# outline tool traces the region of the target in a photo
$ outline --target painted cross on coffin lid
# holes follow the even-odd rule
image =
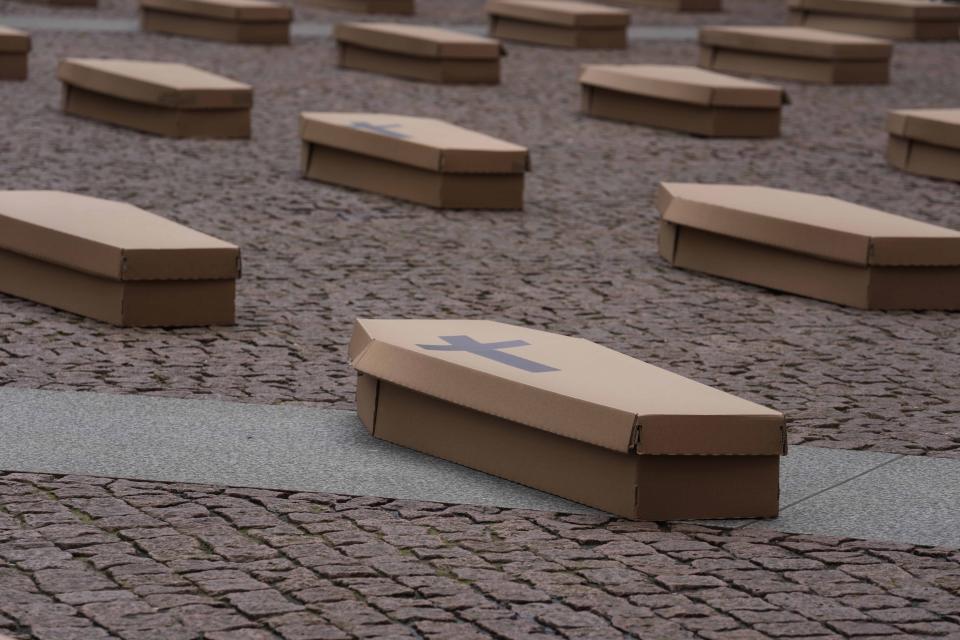
[[[542,373],[560,370],[510,353],[506,353],[502,350],[526,346],[531,344],[523,340],[515,340],[486,343],[481,343],[466,335],[439,336],[439,338],[448,344],[442,345],[431,345],[417,344],[420,348],[433,351],[463,351],[532,373]]]
[[[404,139],[410,137],[402,133],[395,131],[394,129],[403,126],[399,124],[383,124],[379,125],[367,122],[361,121],[359,122],[352,122],[350,126],[355,129],[367,131],[381,135],[400,139]]]

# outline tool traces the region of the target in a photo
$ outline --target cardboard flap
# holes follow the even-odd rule
[[[924,0],[788,0],[788,5],[791,9],[833,14],[924,21],[960,21],[960,5]]]
[[[358,319],[349,351],[352,363],[357,371],[443,400],[569,438],[621,452],[633,451],[637,434],[650,427],[650,447],[669,446],[678,454],[709,453],[720,444],[697,442],[697,429],[707,431],[726,447],[736,448],[739,440],[723,441],[722,432],[739,424],[741,416],[779,431],[783,423],[782,414],[585,340],[496,322],[472,320],[378,320]],[[669,429],[676,419],[678,424],[697,423],[690,437],[665,438],[655,435]],[[761,446],[751,442],[745,455]]]
[[[301,138],[305,141],[435,171],[454,173],[522,173],[526,170],[528,154],[526,148],[436,119],[373,113],[337,113],[310,112],[301,114]]]
[[[960,265],[960,232],[925,223],[825,196],[757,186],[683,183],[661,183],[655,203],[665,221],[727,236],[849,264],[886,266],[903,265]]]
[[[951,109],[916,109],[896,110],[888,113],[887,124],[888,132],[901,137],[960,150],[960,107]]]
[[[29,35],[22,31],[0,25],[0,53],[23,53],[29,51],[31,47],[31,40]]]
[[[782,415],[759,416],[719,416],[708,422],[695,415],[671,415],[667,416],[647,416],[642,420],[637,434],[636,451],[641,455],[786,455],[786,432],[784,419]]]
[[[490,0],[485,7],[486,12],[490,15],[548,24],[575,27],[619,27],[628,25],[630,21],[630,13],[625,10],[594,3],[563,0]]]
[[[699,41],[705,45],[790,56],[840,60],[886,60],[892,56],[892,42],[883,39],[794,26],[713,26],[700,28]]]
[[[783,102],[783,90],[775,85],[742,79],[724,74],[689,66],[671,65],[585,65],[580,77],[580,83],[643,96],[707,106],[778,108]]]
[[[392,23],[370,23],[352,22],[335,25],[334,36],[337,41],[349,43],[369,48],[414,56],[436,58],[475,59],[498,59],[501,54],[500,42],[494,39],[469,34],[458,31],[427,26]]]
[[[57,191],[0,191],[0,248],[98,276],[119,280],[186,279],[232,279],[238,277],[240,252],[238,247],[125,203]]]
[[[140,0],[141,7],[188,15],[244,22],[290,22],[292,18],[292,12],[290,8],[279,3],[266,0]]]
[[[214,109],[249,108],[252,104],[252,88],[248,85],[183,64],[112,59],[91,59],[69,58],[59,63],[58,78],[68,84],[91,91],[133,101],[173,108],[190,109]]]

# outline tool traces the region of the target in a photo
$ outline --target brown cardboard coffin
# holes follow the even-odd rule
[[[654,520],[695,518],[772,517],[778,514],[778,458],[785,453],[785,422],[781,413],[688,379],[582,339],[495,322],[472,320],[358,320],[355,325],[348,355],[358,374],[357,405],[361,421],[377,437],[625,517]]]
[[[960,31],[960,5],[931,2],[927,0],[789,0],[790,23],[820,29],[900,40],[956,40]]]
[[[890,136],[887,151],[887,159],[894,166],[910,173],[960,182],[960,109],[909,109],[892,111],[888,114],[887,129]]]
[[[28,33],[0,25],[0,80],[26,80],[28,73],[28,55],[31,48],[31,40]]]
[[[26,2],[37,4],[44,4],[49,6],[58,7],[89,8],[96,8],[98,5],[98,0],[23,0]]]
[[[528,166],[528,153],[526,148],[436,119],[373,113],[332,113],[315,112],[301,114],[302,173],[307,178],[372,192],[439,208],[502,209],[522,209],[524,176]]]
[[[326,9],[359,13],[376,14],[376,13],[410,15],[415,14],[415,0],[304,0],[304,4]]]
[[[288,44],[292,12],[288,6],[267,0],[140,0],[141,24],[144,31],[171,34],[204,39],[240,43],[267,44]]]
[[[892,52],[892,43],[882,39],[795,26],[717,26],[701,28],[699,37],[701,49],[700,66],[718,71],[751,75],[757,75],[828,84],[886,84],[889,80],[889,65]]]
[[[687,132],[709,137],[775,137],[779,135],[780,110],[785,98],[785,92],[777,86],[738,78],[694,67],[674,65],[585,65],[580,76],[583,111],[592,116]]]
[[[575,48],[627,48],[627,29],[630,19],[629,11],[603,5],[569,0],[488,0],[486,11],[490,19],[490,35],[497,38],[541,45]]]
[[[154,134],[180,138],[248,138],[250,134],[250,112],[254,93],[251,86],[183,64],[112,59],[89,59],[69,58],[59,64],[58,75],[64,86],[63,106],[66,113]]]
[[[680,183],[661,183],[655,204],[661,213],[660,253],[672,265],[830,302],[867,309],[960,309],[960,232],[868,208],[831,197],[756,186]]]
[[[368,23],[355,22],[335,25],[334,36],[338,44],[340,67],[383,74],[409,79],[446,84],[472,83],[495,84],[499,82],[501,48],[498,41],[457,31],[426,26],[391,23]]]
[[[608,4],[629,8],[643,8],[677,12],[719,12],[723,11],[723,4],[722,0],[608,0]]]
[[[186,326],[234,324],[234,283],[240,274],[240,248],[125,203],[57,191],[0,191],[0,292],[121,326]]]

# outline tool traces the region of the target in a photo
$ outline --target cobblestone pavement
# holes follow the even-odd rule
[[[883,124],[886,108],[960,104],[960,44],[897,44],[891,87],[824,87],[786,83],[794,104],[786,108],[783,138],[765,141],[709,140],[581,117],[578,112],[577,68],[582,62],[694,62],[695,43],[635,43],[628,52],[564,51],[509,45],[501,87],[436,87],[336,69],[330,42],[298,39],[293,47],[243,47],[141,34],[38,33],[28,83],[0,83],[0,188],[56,188],[124,200],[242,245],[245,269],[238,291],[239,323],[233,328],[165,330],[120,329],[0,295],[0,385],[310,404],[350,409],[354,382],[344,351],[355,316],[457,316],[499,319],[581,336],[786,412],[792,420],[790,442],[923,455],[960,457],[960,319],[956,314],[859,311],[669,268],[657,255],[653,193],[660,180],[749,182],[829,194],[960,229],[960,185],[908,175],[885,165]],[[305,180],[298,176],[297,116],[302,110],[367,110],[436,116],[527,145],[533,154],[525,212],[441,212]],[[253,141],[170,140],[66,117],[58,112],[57,60],[68,55],[184,60],[256,85]]]
[[[704,639],[960,637],[960,551],[756,531],[732,532],[700,526],[662,526],[602,518],[318,494],[296,494],[190,485],[10,473],[0,475],[0,633],[40,640],[268,640],[312,640],[360,637],[485,638],[700,638]]]

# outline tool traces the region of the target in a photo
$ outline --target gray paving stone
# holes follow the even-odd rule
[[[87,474],[161,481],[206,483],[582,513],[593,513],[587,507],[369,437],[353,412],[292,405],[269,405],[142,396],[13,389],[1,389],[0,428],[0,469],[35,472]],[[783,460],[781,517],[771,520],[705,521],[708,525],[732,528],[770,528],[786,531],[960,547],[960,462],[944,459],[800,446],[794,446]]]
[[[122,395],[39,391],[7,389],[3,397],[21,398],[0,408],[0,470],[39,470],[153,480],[211,483],[239,486],[265,487],[568,512],[594,512],[587,508],[523,486],[371,438],[353,412],[317,409],[292,405],[278,406]]]
[[[946,459],[904,456],[827,491],[801,501],[782,511],[778,519],[747,525],[752,528],[759,526],[793,532],[876,539],[916,544],[960,547],[960,462]]]

